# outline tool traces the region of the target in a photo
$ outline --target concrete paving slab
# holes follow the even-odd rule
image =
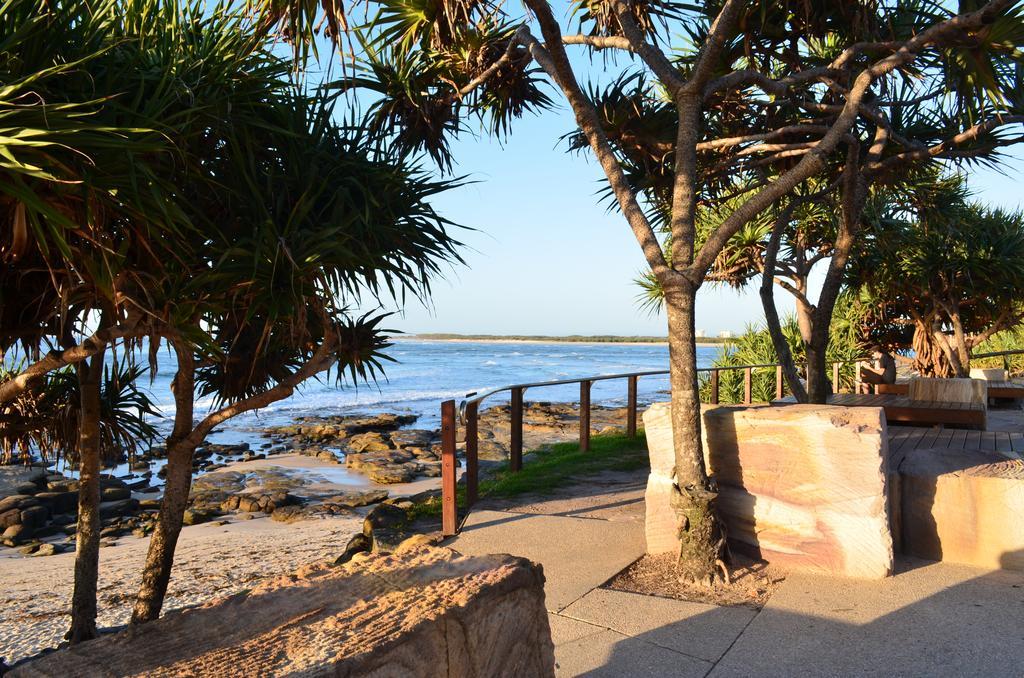
[[[582,518],[489,511],[474,511],[469,516],[460,534],[444,544],[466,555],[505,553],[526,557],[543,565],[546,579],[545,589],[547,609],[556,613],[642,556],[645,550],[643,531],[630,521],[608,521]]]
[[[478,509],[531,513],[572,517],[582,517],[606,520],[627,520],[642,524],[644,517],[644,497],[648,475],[646,468],[630,473],[609,472],[588,476],[585,480],[557,490],[553,494],[539,495],[528,494],[506,499],[485,499],[478,504]]]
[[[646,676],[690,678],[703,678],[711,667],[710,663],[631,637],[609,630],[555,647],[556,676],[586,676],[592,678],[620,678]]]
[[[868,675],[905,676],[1021,676],[1024,669],[1024,574],[1004,571],[989,572],[949,563],[903,562],[904,568],[895,577],[877,581],[862,581],[793,573],[780,587],[710,674],[714,678],[729,676],[825,676]]]
[[[757,610],[737,606],[725,607],[606,589],[595,589],[562,611],[562,615],[608,628],[628,636],[641,638],[647,642],[691,656],[713,662],[718,661],[757,614]]]
[[[482,508],[520,513],[542,514],[566,517],[575,517],[605,520],[630,521],[642,526],[644,518],[644,488],[586,496],[585,500],[560,498],[517,498],[516,503],[506,502],[487,502]]]
[[[578,640],[585,637],[599,634],[607,630],[605,627],[593,625],[586,622],[562,616],[555,613],[548,613],[549,623],[551,630],[552,643],[556,646]]]

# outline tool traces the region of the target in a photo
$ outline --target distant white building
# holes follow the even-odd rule
[[[720,338],[724,339],[728,339],[733,337],[733,333],[731,331],[725,330],[726,331],[721,331],[718,336]]]
[[[695,332],[695,337],[698,338],[704,338],[706,337],[705,330],[701,329],[697,329]]]

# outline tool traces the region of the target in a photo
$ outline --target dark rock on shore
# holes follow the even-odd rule
[[[358,553],[370,552],[372,548],[372,538],[362,533],[358,533],[351,538],[342,554],[334,561],[334,565],[341,565],[348,562]]]

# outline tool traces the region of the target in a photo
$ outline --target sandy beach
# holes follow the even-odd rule
[[[226,525],[211,523],[184,528],[176,552],[175,564],[164,611],[200,604],[250,587],[262,579],[286,573],[302,565],[323,560],[335,560],[353,534],[361,529],[361,517],[336,517],[281,523],[261,516],[250,520],[233,519]],[[59,644],[69,625],[74,561],[74,552],[39,558],[23,557],[12,549],[3,549],[0,558],[0,656],[9,664]],[[115,545],[101,549],[98,625],[103,628],[127,624],[150,540],[126,536]]]
[[[183,528],[176,552],[175,563],[164,611],[197,605],[248,588],[263,579],[285,574],[305,564],[325,560],[333,561],[342,552],[351,537],[362,529],[363,514],[369,509],[357,509],[349,516],[312,517],[288,523],[274,521],[265,514],[232,514],[221,520]],[[45,557],[23,556],[14,548],[0,548],[0,657],[9,664],[59,644],[70,623],[69,608],[73,585],[74,551]],[[264,460],[231,463],[224,471],[249,473],[263,469],[285,471],[305,478],[308,483],[294,490],[303,497],[373,489],[386,489],[392,497],[408,495],[439,487],[438,478],[420,478],[413,482],[384,486],[376,485],[361,474],[347,472],[344,467],[295,453]],[[100,551],[99,599],[98,625],[104,629],[128,623],[150,539],[126,535]]]

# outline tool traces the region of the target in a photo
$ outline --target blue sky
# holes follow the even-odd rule
[[[466,265],[450,269],[445,279],[435,282],[431,308],[412,301],[389,325],[408,333],[437,332],[512,334],[579,334],[664,335],[664,316],[651,316],[638,308],[633,280],[644,265],[642,254],[620,214],[607,212],[596,193],[602,188],[600,168],[586,155],[567,154],[558,137],[575,127],[571,116],[564,108],[519,120],[505,144],[484,136],[466,135],[452,147],[459,164],[456,171],[476,181],[434,202],[448,218],[477,230],[461,234]],[[745,292],[707,286],[699,293],[697,326],[711,335],[723,330],[735,331],[764,318],[755,286]],[[1023,162],[1013,157],[1007,167],[1008,177],[985,171],[972,176],[971,184],[981,199],[1012,208],[1020,206]],[[788,303],[786,295],[778,293],[777,300]]]

